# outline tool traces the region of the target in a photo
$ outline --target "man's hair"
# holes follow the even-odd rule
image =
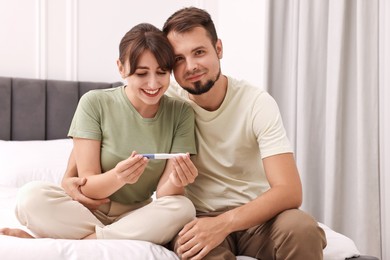
[[[129,77],[134,74],[136,70],[140,56],[145,50],[149,50],[155,57],[161,69],[165,70],[170,72],[173,68],[174,64],[174,51],[165,34],[161,30],[150,24],[146,23],[142,23],[135,26],[129,31],[125,35],[122,39],[119,46],[119,60],[124,65],[128,60],[130,67]]]
[[[180,33],[188,32],[196,27],[203,27],[207,32],[211,40],[213,45],[215,45],[218,39],[217,33],[212,19],[209,13],[205,10],[194,7],[187,7],[177,11],[168,18],[163,27],[163,32],[167,35],[172,31]]]

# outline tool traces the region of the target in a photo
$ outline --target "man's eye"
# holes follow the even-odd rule
[[[197,50],[195,53],[195,55],[200,55],[206,52],[202,50]]]
[[[176,57],[175,60],[176,63],[181,61],[184,59],[181,57]]]
[[[135,73],[137,76],[142,77],[148,74],[146,73]]]

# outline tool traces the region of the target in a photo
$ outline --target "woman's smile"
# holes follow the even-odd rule
[[[141,89],[144,93],[146,96],[150,97],[154,97],[158,96],[161,88],[157,88],[159,89]]]

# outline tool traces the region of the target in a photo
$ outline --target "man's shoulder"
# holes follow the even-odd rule
[[[164,106],[167,107],[187,107],[191,107],[185,100],[179,97],[175,96],[169,95],[166,93],[165,92],[164,99]]]
[[[268,99],[270,96],[268,92],[263,88],[259,86],[257,86],[248,81],[244,80],[237,79],[232,77],[227,77],[228,79],[230,91],[234,94],[235,97],[239,97],[241,99],[249,98],[250,99]]]
[[[182,88],[180,86],[177,82],[173,81],[174,82],[171,82],[166,92],[165,93],[168,97],[182,100],[186,101],[188,98],[188,93]]]

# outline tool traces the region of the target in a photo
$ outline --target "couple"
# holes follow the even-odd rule
[[[69,134],[74,139],[74,146],[62,184],[63,188],[40,182],[28,184],[21,191],[16,211],[19,220],[40,237],[87,239],[101,238],[146,240],[159,244],[168,244],[182,259],[235,259],[235,255],[245,255],[260,259],[322,259],[322,251],[326,244],[324,232],[313,218],[299,209],[302,198],[301,184],[290,144],[286,136],[277,105],[270,95],[260,89],[221,74],[220,62],[223,54],[222,42],[218,38],[211,16],[201,8],[182,8],[167,19],[162,32],[148,24],[137,25],[127,33],[121,41],[118,69],[128,85],[112,89],[92,91],[82,97],[73,119]],[[140,154],[158,152],[187,153],[167,161],[147,159]],[[26,237],[31,235],[19,230],[3,229],[4,234]],[[179,86],[172,83],[168,90],[171,69]],[[150,198],[154,190],[158,199],[152,202]]]

